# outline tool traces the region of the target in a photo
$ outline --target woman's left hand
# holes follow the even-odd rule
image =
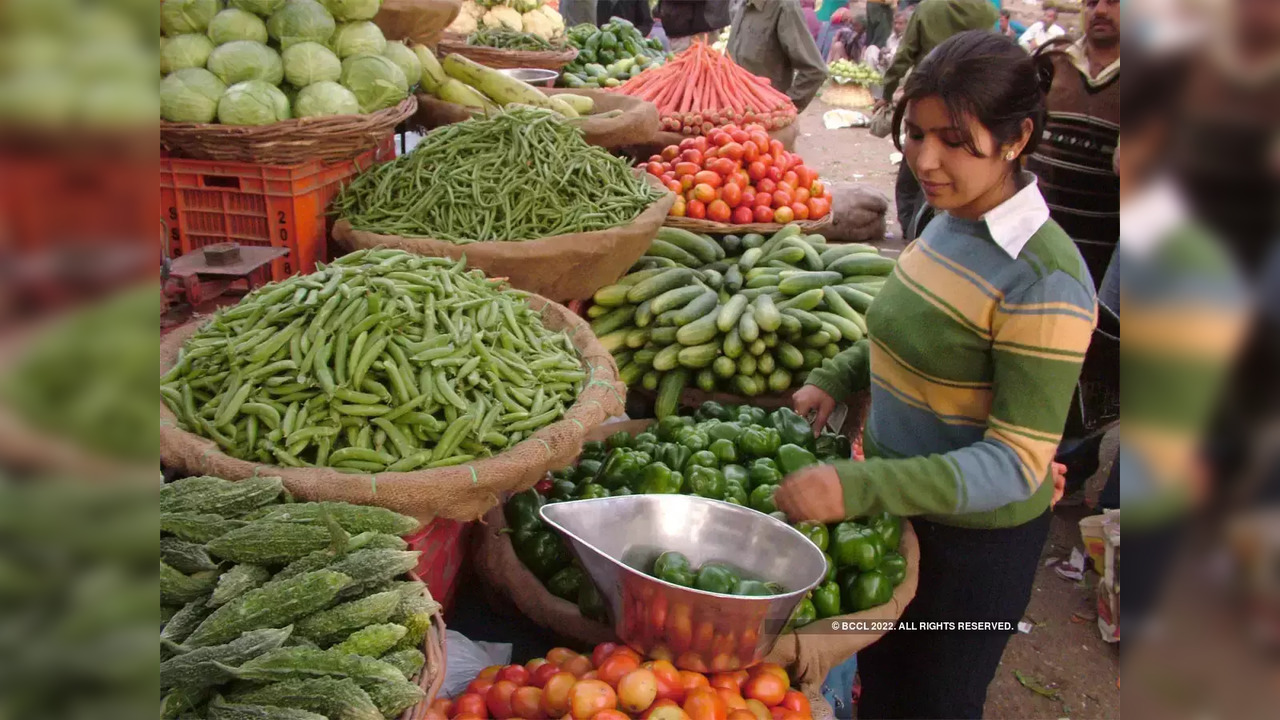
[[[775,493],[774,500],[777,508],[785,513],[794,522],[804,521],[835,522],[845,518],[843,490],[837,473],[832,465],[819,465],[801,469],[788,475]]]
[[[1060,501],[1064,494],[1067,468],[1065,464],[1055,462],[1051,462],[1052,477],[1054,488],[1054,493],[1051,502],[1051,509]]]

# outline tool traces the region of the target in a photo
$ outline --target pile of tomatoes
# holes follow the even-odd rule
[[[728,125],[708,135],[687,138],[651,157],[643,167],[678,195],[669,215],[734,224],[775,223],[821,219],[831,211],[831,193],[818,178],[817,171],[806,166],[798,155],[785,150],[781,142],[770,138],[761,125],[751,124],[744,128]]]
[[[764,663],[749,670],[708,675],[678,669],[668,661],[644,661],[634,649],[609,642],[597,646],[589,657],[561,647],[523,665],[492,666],[482,671],[456,699],[436,699],[426,720],[506,720],[513,717],[525,720],[786,720],[811,720],[811,706],[803,694],[790,688],[790,680],[783,667]]]

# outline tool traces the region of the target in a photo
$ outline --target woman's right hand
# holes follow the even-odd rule
[[[799,416],[807,418],[812,413],[817,412],[812,427],[815,436],[819,435],[829,416],[834,410],[836,403],[835,399],[826,392],[814,385],[807,384],[793,394],[793,409]]]

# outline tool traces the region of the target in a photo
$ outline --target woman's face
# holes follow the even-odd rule
[[[905,130],[904,158],[920,183],[931,206],[961,217],[975,220],[1007,198],[1006,183],[1011,181],[1011,162],[1005,158],[1008,152],[1020,153],[1029,137],[1030,128],[1025,129],[1022,138],[1012,145],[998,147],[990,132],[973,117],[965,115],[960,120],[966,127],[956,126],[942,101],[935,96],[909,101],[905,112],[903,126]],[[966,148],[965,137],[970,134],[982,157],[975,156]]]

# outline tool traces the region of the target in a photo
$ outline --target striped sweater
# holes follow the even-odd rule
[[[854,516],[886,510],[898,515],[922,515],[945,524],[984,528],[1018,526],[1046,510],[1053,492],[1050,469],[1097,316],[1093,283],[1073,242],[1054,221],[1046,220],[1011,243],[1007,226],[1000,229],[998,243],[988,222],[964,220],[945,214],[931,222],[921,237],[905,249],[894,272],[867,313],[869,338],[826,363],[807,380],[838,399],[870,386],[871,406],[863,438],[867,461],[835,463],[844,491],[846,515]],[[1043,209],[1043,201],[1033,186],[1027,189]]]

